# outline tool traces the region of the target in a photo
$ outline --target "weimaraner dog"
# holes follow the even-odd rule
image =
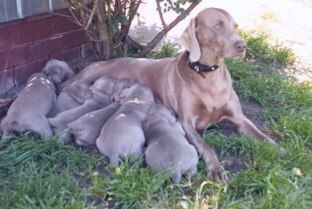
[[[27,85],[23,89],[17,98],[10,107],[8,111],[7,115],[3,120],[1,124],[1,128],[3,132],[3,137],[6,137],[10,132],[15,131],[17,132],[32,131],[43,136],[48,137],[52,136],[52,131],[47,120],[46,115],[48,113],[56,99],[55,87],[51,81],[44,74],[40,73],[34,73],[29,79]]]
[[[48,114],[48,117],[53,117],[60,113],[77,107],[82,105],[85,101],[88,96],[89,96],[88,92],[90,92],[88,90],[91,85],[77,81],[76,81],[69,87],[65,88],[61,91],[57,97],[56,101]]]
[[[87,114],[82,116],[75,121],[69,123],[66,129],[61,133],[60,138],[66,141],[72,141],[72,138],[74,138],[75,143],[81,146],[87,146],[96,144],[96,140],[100,133],[106,121],[120,108],[121,104],[120,102],[114,102],[107,106],[98,110],[93,111]]]
[[[117,81],[118,80],[109,76],[104,76],[95,81],[95,82],[90,88],[88,94],[89,95],[83,105],[77,107],[60,113],[54,117],[48,119],[50,124],[57,132],[61,132],[66,129],[68,124],[74,121],[80,117],[88,113],[93,111],[104,107],[110,104],[112,100],[112,95]]]
[[[60,113],[53,118],[48,119],[50,124],[57,132],[61,132],[66,129],[68,124],[74,121],[80,117],[90,112],[100,109],[109,105],[113,101],[114,97],[118,97],[124,89],[130,87],[134,83],[128,79],[122,79],[118,80],[112,77],[108,76],[104,76],[95,81],[88,91],[86,89],[85,91],[88,96],[86,96],[86,100],[83,105],[77,107]]]
[[[54,59],[52,59],[47,62],[42,71],[42,73],[46,75],[48,79],[52,81],[56,87],[61,83],[73,77],[75,74],[73,71],[66,62]],[[83,95],[81,93],[80,95],[75,97],[75,96],[71,97],[66,94],[66,90],[64,90],[57,96],[57,100],[56,100],[48,114],[49,117],[55,116],[57,114],[61,112],[78,106],[82,104],[75,100],[76,99],[80,100],[81,99]],[[79,85],[73,85],[73,88],[80,90],[86,89],[90,86],[85,86],[85,85],[79,89]]]
[[[142,121],[147,115],[151,107],[154,103],[154,98],[151,89],[140,84],[135,84],[129,88],[124,90],[121,95],[121,101],[122,105],[118,111],[103,125],[100,136],[96,139],[96,144],[101,153],[109,158],[111,165],[118,166],[120,158],[130,157],[131,163],[142,155],[143,147],[144,149],[145,139],[142,127]]]
[[[54,59],[52,59],[48,61],[41,72],[47,76],[48,78],[56,87],[64,81],[65,81],[73,77],[75,74],[73,71],[66,62]]]
[[[121,58],[91,64],[84,69],[73,78],[61,85],[62,87],[68,86],[75,81],[89,83],[104,75],[109,75],[118,78],[128,78],[137,82],[148,85],[153,91],[156,97],[160,99],[168,108],[172,108],[176,113],[179,118],[188,138],[202,157],[207,167],[207,174],[209,178],[226,181],[228,178],[214,151],[202,138],[197,131],[202,130],[209,124],[217,122],[226,119],[231,121],[237,125],[239,131],[244,134],[257,138],[259,140],[266,140],[274,144],[274,141],[257,129],[255,125],[243,114],[239,99],[233,88],[230,74],[224,62],[224,58],[236,58],[244,56],[246,48],[246,42],[241,39],[236,30],[237,24],[229,13],[221,9],[213,8],[207,8],[200,12],[189,24],[182,34],[181,39],[186,51],[176,58],[170,58],[155,60],[151,59]]]
[[[190,144],[188,142],[185,137],[185,133],[180,123],[172,114],[167,108],[160,104],[154,106],[147,117],[143,122],[143,128],[148,146],[145,153],[146,161],[147,165],[157,172],[164,171],[168,169],[172,169],[173,175],[173,182],[177,184],[181,181],[181,176],[185,174],[192,176],[197,172],[198,157],[196,149]]]
[[[123,90],[133,85],[135,83],[127,79],[120,79],[122,80],[117,80],[112,94],[112,98],[117,101],[108,106],[98,110],[93,111],[87,114],[82,116],[75,121],[69,123],[66,129],[60,134],[60,138],[65,141],[72,141],[73,137],[77,145],[83,146],[87,146],[96,144],[96,139],[99,135],[103,126],[108,119],[119,109],[120,105],[120,95]]]

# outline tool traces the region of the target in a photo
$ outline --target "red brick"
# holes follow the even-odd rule
[[[0,29],[0,50],[3,50],[11,47],[12,45],[12,40],[13,42],[12,35],[12,29],[9,27],[5,27],[7,28]]]
[[[47,19],[37,19],[39,20],[29,21],[22,21],[25,23],[11,29],[14,31],[13,38],[14,36],[14,43],[12,44],[17,45],[27,43],[32,43],[38,40],[40,40],[48,37],[52,35],[53,35],[52,28]]]
[[[74,31],[80,29],[80,26],[79,26],[72,21],[67,18],[63,16],[60,16],[56,15],[56,16],[50,19],[49,21],[50,26],[52,29],[53,34],[57,34],[67,32]]]
[[[8,90],[14,87],[14,69],[12,68],[13,69],[3,70],[5,71],[0,71],[0,94],[2,94]]]
[[[95,60],[93,57],[85,57],[87,58],[82,58],[79,60],[75,62],[71,63],[70,64],[71,68],[76,72],[78,72],[88,65],[96,61]]]
[[[32,46],[33,54],[34,58],[40,58],[52,55],[63,51],[63,50],[72,48],[77,47],[87,42],[87,40],[85,36],[82,31],[83,30],[78,30],[76,31],[70,32],[62,34],[52,36],[47,39],[40,41],[36,43]]]
[[[33,74],[37,72],[41,72],[41,71],[46,63],[49,59],[47,58],[43,58],[45,59],[41,59],[33,61],[17,67],[15,69],[15,84],[18,88],[25,85],[29,77]]]
[[[19,65],[19,64],[23,63],[28,60],[31,59],[32,55],[31,51],[30,44],[25,44],[23,45],[15,46],[15,47],[0,51],[0,69],[5,69],[10,67]]]
[[[80,47],[76,47],[71,49],[65,50],[64,50],[58,53],[51,56],[51,58],[62,60],[71,63],[69,62],[74,62],[80,59],[81,58],[80,55],[81,52]]]

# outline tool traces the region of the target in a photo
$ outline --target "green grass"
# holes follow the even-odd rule
[[[144,167],[140,161],[132,165],[124,163],[117,169],[107,167],[107,163],[101,155],[83,151],[71,144],[58,142],[55,138],[44,140],[29,134],[11,138],[10,144],[0,146],[0,196],[1,208],[103,208],[107,207],[112,208],[174,208],[178,209],[189,208],[257,208],[261,209],[278,208],[312,208],[312,84],[307,82],[298,84],[294,79],[281,76],[278,69],[292,64],[295,58],[290,49],[279,46],[272,46],[267,43],[266,35],[261,34],[250,34],[244,33],[244,37],[249,44],[246,60],[227,60],[227,65],[234,80],[234,88],[243,99],[257,101],[264,109],[264,115],[266,126],[270,133],[280,144],[277,148],[265,143],[260,143],[248,137],[236,135],[228,139],[218,131],[210,131],[205,134],[204,139],[218,151],[219,158],[224,160],[228,156],[233,156],[243,160],[247,168],[235,174],[229,173],[230,179],[229,183],[211,182],[205,176],[205,168],[202,161],[198,165],[198,173],[192,181],[185,179],[178,185],[171,184],[168,173],[157,174]],[[152,55],[157,58],[177,55],[172,46],[167,46],[162,50]]]

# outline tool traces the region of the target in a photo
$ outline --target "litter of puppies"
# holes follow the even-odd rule
[[[172,112],[163,105],[155,102],[153,92],[148,86],[134,82],[128,79],[118,79],[108,76],[103,76],[99,78],[92,84],[77,82],[71,85],[69,90],[65,88],[56,96],[56,90],[59,84],[73,76],[73,72],[65,62],[54,60],[50,60],[41,72],[33,74],[29,79],[27,84],[10,107],[6,116],[1,123],[2,139],[6,139],[10,133],[31,131],[46,138],[51,137],[53,133],[58,135],[60,141],[74,142],[80,146],[96,145],[100,152],[108,158],[111,165],[118,166],[120,159],[129,158],[131,162],[135,162],[140,156],[145,155],[147,165],[157,172],[171,169],[174,183],[179,183],[182,175],[187,174],[191,176],[197,172],[198,155],[194,147],[186,140],[183,128]]]

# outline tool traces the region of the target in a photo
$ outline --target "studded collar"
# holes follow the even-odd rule
[[[205,75],[202,73],[208,72],[212,72],[218,69],[219,66],[217,65],[210,66],[208,65],[204,65],[199,62],[200,61],[194,62],[192,62],[189,58],[187,62],[187,63],[190,68],[194,71],[200,75],[204,78],[205,78]],[[188,58],[189,56],[189,52],[187,52]]]

